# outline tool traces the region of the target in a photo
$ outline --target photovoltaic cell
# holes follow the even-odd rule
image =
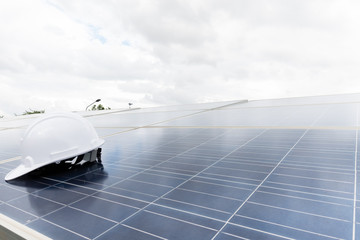
[[[54,239],[357,239],[360,235],[360,181],[357,176],[359,152],[358,115],[360,97],[356,95],[346,96],[334,96],[240,102],[232,102],[161,108],[123,110],[84,115],[94,124],[99,135],[106,139],[102,155],[103,164],[88,164],[67,170],[54,170],[25,176],[10,182],[0,181],[0,212],[26,226]],[[0,176],[3,180],[5,175],[20,163],[19,138],[27,125],[32,121],[32,118],[0,120]]]

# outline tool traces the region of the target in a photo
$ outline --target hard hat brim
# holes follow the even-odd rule
[[[17,167],[8,173],[5,177],[5,181],[9,181],[15,179],[33,171],[37,169],[53,163],[59,161],[64,160],[69,158],[78,156],[79,155],[84,154],[100,147],[105,141],[102,139],[98,139],[98,141],[93,145],[92,149],[87,149],[78,153],[76,156],[69,156],[63,157],[59,159],[53,159],[53,161],[44,163],[42,164],[36,164],[30,167],[27,167],[23,164],[22,163]]]

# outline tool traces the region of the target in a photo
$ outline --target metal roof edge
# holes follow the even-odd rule
[[[51,240],[51,238],[47,237],[40,233],[16,221],[0,213],[0,238],[3,239],[19,239],[24,240],[22,239],[31,240]]]

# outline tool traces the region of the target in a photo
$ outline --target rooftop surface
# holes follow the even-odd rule
[[[359,113],[360,94],[253,101],[236,101],[154,108],[90,112],[79,112],[93,124],[100,137],[105,139],[102,156],[102,164],[89,164],[66,171],[54,171],[22,177],[15,181],[5,182],[4,177],[12,169],[19,165],[21,156],[19,140],[26,127],[35,119],[35,115],[0,120],[0,213],[52,239],[360,239],[359,182],[357,175],[358,166]]]

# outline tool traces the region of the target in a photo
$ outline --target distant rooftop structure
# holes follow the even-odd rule
[[[263,239],[360,239],[360,214],[358,164],[360,94],[262,100],[246,100],[150,108],[135,108],[104,111],[78,112],[91,122],[100,136],[106,140],[102,153],[102,164],[96,163],[63,171],[52,171],[28,175],[12,182],[0,181],[0,235],[14,232],[23,238],[44,239]],[[37,115],[0,119],[0,179],[20,163],[19,140],[24,130]]]

